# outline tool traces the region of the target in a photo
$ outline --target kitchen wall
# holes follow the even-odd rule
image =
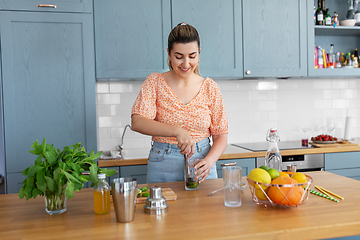
[[[360,137],[360,78],[347,78],[345,79],[288,79],[284,80],[272,79],[244,80],[216,80],[222,93],[229,121],[229,143],[254,142],[264,142],[267,130],[271,127],[277,127],[282,141],[291,140],[299,140],[306,134],[300,131],[300,127],[306,125],[312,126],[319,121],[330,117],[334,119],[336,127],[330,134],[340,138],[344,136],[345,119],[347,115],[353,116],[354,120],[351,130],[351,137]],[[140,89],[142,81],[124,81],[120,82],[97,82],[97,113],[98,135],[98,150],[115,150],[117,145],[121,144],[121,136],[125,125],[131,123],[130,114],[132,105]],[[126,131],[124,143],[124,147],[135,154],[146,153],[150,147],[151,138],[131,131]],[[316,132],[312,130],[306,133],[307,137],[315,136]]]

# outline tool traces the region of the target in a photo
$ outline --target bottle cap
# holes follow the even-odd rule
[[[105,179],[106,178],[106,174],[104,173],[99,174],[97,175],[98,179]]]

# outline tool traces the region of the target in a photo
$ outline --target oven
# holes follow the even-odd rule
[[[298,172],[319,171],[323,171],[325,166],[324,163],[324,154],[306,154],[304,155],[298,155],[282,156],[282,161],[281,168],[283,171],[287,171],[287,166],[290,165],[296,165],[296,167]],[[256,161],[256,167],[261,167],[259,166],[265,165],[265,157],[258,157]]]

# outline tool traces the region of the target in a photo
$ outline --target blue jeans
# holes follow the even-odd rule
[[[184,155],[181,154],[179,149],[176,144],[172,144],[156,142],[153,142],[149,155],[147,167],[147,183],[168,182],[180,181],[184,181]],[[196,149],[195,153],[191,158],[197,158],[202,159],[206,157],[209,152],[211,148],[209,138],[206,138],[196,143]],[[211,167],[209,175],[207,179],[217,178],[216,163]]]

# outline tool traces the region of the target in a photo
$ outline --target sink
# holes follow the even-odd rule
[[[149,149],[126,149],[122,150],[123,159],[131,159],[144,158],[148,158],[149,153]]]

